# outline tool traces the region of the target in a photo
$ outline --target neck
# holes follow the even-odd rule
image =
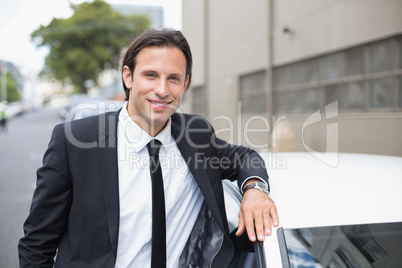
[[[130,116],[135,123],[148,134],[152,137],[155,137],[166,127],[167,123],[167,122],[160,124],[152,122],[143,122],[145,121],[140,122],[138,121],[134,118]]]

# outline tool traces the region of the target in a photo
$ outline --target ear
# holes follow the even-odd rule
[[[123,68],[122,77],[125,84],[126,88],[131,89],[132,87],[132,77],[131,72],[128,66],[125,65]]]
[[[184,86],[186,92],[188,85],[189,79],[189,75],[187,75]]]

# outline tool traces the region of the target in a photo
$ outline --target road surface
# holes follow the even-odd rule
[[[0,268],[14,268],[19,266],[17,248],[18,241],[23,234],[23,223],[28,213],[32,196],[36,181],[36,170],[41,164],[43,155],[47,147],[53,127],[58,123],[63,122],[55,110],[48,110],[44,109],[40,111],[30,112],[9,120],[8,129],[7,133],[0,132]]]

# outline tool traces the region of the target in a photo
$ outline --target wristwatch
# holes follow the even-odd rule
[[[268,184],[260,181],[261,182],[258,182],[252,183],[248,185],[244,188],[243,193],[250,189],[256,189],[261,191],[267,194],[269,194],[270,190]]]

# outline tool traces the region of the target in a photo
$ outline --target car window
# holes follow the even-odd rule
[[[402,267],[402,222],[366,224],[307,228],[289,229],[278,228],[278,238],[281,252],[283,267],[321,267],[339,268],[348,267]]]

